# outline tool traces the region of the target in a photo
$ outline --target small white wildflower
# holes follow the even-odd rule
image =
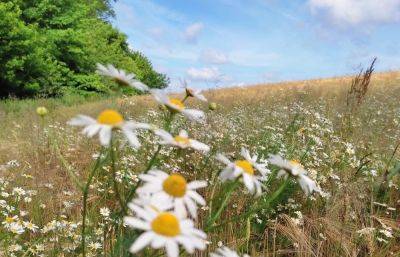
[[[383,229],[379,230],[379,233],[383,234],[384,236],[388,238],[392,238],[393,236],[391,231],[386,229]]]
[[[9,228],[9,231],[15,234],[21,234],[25,232],[25,230],[23,226],[18,222],[15,222],[10,224],[8,230]]]
[[[12,191],[13,195],[22,196],[23,196],[27,193],[26,192],[23,188],[19,187],[14,187]]]
[[[91,249],[95,251],[102,248],[102,245],[98,242],[92,242],[88,244],[88,247]]]
[[[45,250],[45,246],[42,244],[38,244],[35,246],[36,250],[36,251],[41,252],[43,252]]]
[[[151,90],[151,92],[156,100],[157,101],[161,104],[167,107],[170,111],[175,112],[181,113],[190,119],[199,122],[203,122],[205,117],[204,112],[199,110],[186,108],[185,104],[180,100],[175,98],[171,98],[166,95],[165,93],[160,90]]]
[[[225,156],[219,153],[216,157],[219,161],[226,165],[226,166],[222,171],[219,176],[222,181],[233,180],[241,176],[244,184],[250,193],[255,194],[255,196],[261,196],[263,186],[262,181],[266,180],[266,176],[271,172],[266,168],[264,164],[258,162],[258,155],[251,156],[249,151],[243,147],[241,150],[241,154],[244,159],[242,160],[237,160],[234,162],[232,162]],[[255,172],[258,171],[258,174]]]
[[[104,218],[108,218],[110,215],[110,210],[106,207],[102,207],[104,208],[100,208],[100,213]]]
[[[117,83],[123,86],[129,86],[134,88],[140,91],[147,91],[149,90],[148,86],[136,79],[134,74],[127,74],[124,70],[120,70],[114,67],[113,65],[109,64],[105,66],[101,64],[97,64],[97,73],[101,75],[109,77],[115,81]]]
[[[153,127],[151,125],[143,123],[139,123],[134,121],[125,121],[122,115],[118,112],[114,110],[108,109],[101,112],[97,118],[97,120],[85,115],[79,115],[68,122],[69,125],[76,126],[80,126],[84,127],[82,133],[88,137],[92,137],[97,134],[99,134],[100,143],[104,146],[109,146],[111,141],[112,135],[114,130],[120,130],[124,135],[127,139],[131,147],[135,149],[139,148],[141,145],[138,139],[136,130],[141,129],[150,129]]]
[[[33,232],[36,232],[37,231],[39,227],[31,222],[24,221],[23,223],[24,227],[28,229]]]
[[[162,140],[160,143],[161,144],[171,145],[177,147],[184,149],[188,148],[192,148],[196,150],[204,152],[208,152],[210,150],[209,146],[194,139],[189,138],[188,134],[186,130],[181,130],[179,134],[180,135],[175,136],[175,137],[166,131],[161,129],[155,130],[155,134],[159,136]]]
[[[270,155],[269,159],[270,163],[277,166],[281,168],[277,176],[280,177],[284,176],[286,179],[290,173],[290,175],[296,178],[302,189],[305,193],[308,196],[314,192],[321,192],[321,190],[318,186],[314,180],[307,176],[307,172],[302,166],[299,162],[293,160],[289,161],[284,159],[278,155]]]
[[[372,227],[367,227],[362,229],[361,229],[356,232],[360,235],[370,235],[374,233],[376,229]]]
[[[10,252],[14,252],[21,251],[23,249],[21,245],[17,244],[13,244],[9,246],[8,249]]]
[[[387,240],[380,237],[377,237],[377,241],[379,241],[379,242],[387,244],[389,242]]]

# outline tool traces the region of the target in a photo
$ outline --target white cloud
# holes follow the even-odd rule
[[[308,3],[313,13],[321,13],[326,14],[330,21],[336,25],[343,26],[349,25],[354,26],[365,23],[367,24],[386,23],[396,22],[400,21],[400,0],[309,0]]]
[[[196,81],[212,82],[216,83],[221,82],[224,78],[223,74],[221,74],[220,70],[216,67],[192,68],[194,67],[187,69],[187,75],[191,80]]]
[[[222,52],[218,51],[214,49],[206,49],[208,50],[203,50],[201,54],[199,59],[203,62],[205,63],[216,64],[224,64],[228,62],[229,60],[227,55]]]
[[[200,22],[196,22],[186,27],[184,34],[185,40],[189,43],[197,43],[197,40],[199,35],[204,28],[204,24]]]

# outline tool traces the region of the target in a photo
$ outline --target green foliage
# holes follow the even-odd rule
[[[94,73],[96,63],[110,63],[119,68],[135,73],[140,80],[151,87],[162,88],[168,84],[168,79],[165,75],[155,72],[149,60],[140,53],[132,51],[128,46],[126,36],[113,27],[106,19],[112,17],[113,13],[110,7],[110,1],[98,0],[89,1],[83,0],[6,0],[0,3],[0,97],[57,96],[73,92],[88,94],[99,93],[108,94],[114,91],[115,85],[107,80],[102,79]],[[133,89],[127,93],[134,93]]]
[[[400,162],[397,162],[393,168],[389,171],[388,179],[392,179],[395,175],[400,174]]]
[[[161,85],[162,87],[166,87],[169,81],[165,74],[154,73],[151,62],[142,54],[139,52],[134,52],[130,54],[131,58],[133,59],[137,66],[137,73],[136,71],[137,78],[147,85]]]

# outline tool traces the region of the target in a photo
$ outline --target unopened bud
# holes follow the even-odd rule
[[[40,116],[42,117],[48,114],[48,111],[46,107],[39,107],[36,109],[36,113]]]
[[[209,109],[214,111],[215,110],[216,110],[218,106],[217,105],[215,102],[213,102],[209,104]]]
[[[186,87],[185,90],[187,97],[194,97],[194,93],[193,93],[192,89]]]

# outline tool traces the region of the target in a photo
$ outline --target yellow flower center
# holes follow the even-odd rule
[[[14,222],[14,218],[12,217],[6,217],[5,221],[6,219],[6,223],[10,223]]]
[[[181,233],[180,228],[179,221],[174,214],[163,212],[165,213],[160,213],[151,223],[152,230],[158,234],[169,237],[174,237],[180,234]]]
[[[301,166],[301,163],[297,160],[291,160],[290,163],[291,165],[296,166]]]
[[[123,122],[124,120],[121,114],[116,111],[112,110],[103,110],[105,111],[101,112],[97,119],[98,123],[106,125],[115,126],[116,126]]]
[[[182,197],[185,195],[187,187],[187,183],[186,179],[182,176],[178,174],[171,174],[163,183],[163,190],[170,195],[174,197]]]
[[[188,145],[190,142],[190,140],[188,138],[180,136],[175,136],[174,139],[176,142],[184,145]]]
[[[183,110],[185,107],[184,103],[180,100],[179,99],[171,98],[170,100],[169,98],[169,103],[174,106],[179,110]]]
[[[235,165],[243,169],[244,171],[245,172],[250,175],[254,175],[254,169],[251,163],[246,160],[240,160],[235,162]]]

